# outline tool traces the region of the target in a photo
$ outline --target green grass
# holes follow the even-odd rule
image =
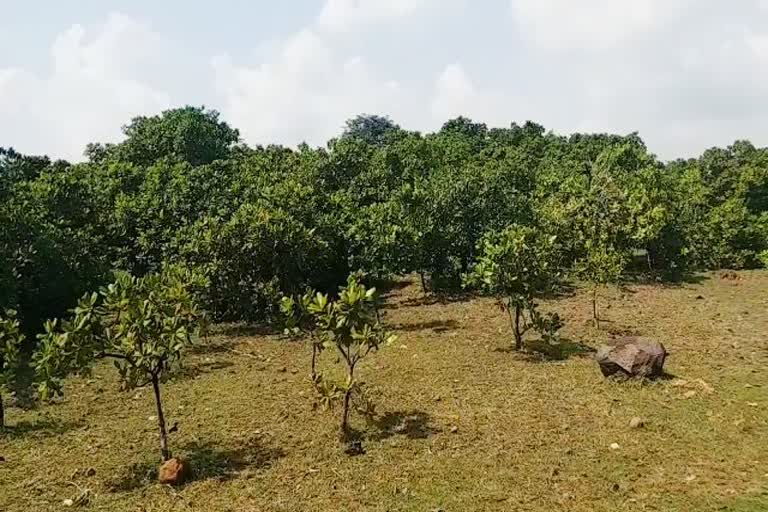
[[[581,292],[545,304],[565,317],[567,345],[545,357],[506,351],[511,342],[508,324],[489,299],[443,301],[423,297],[415,283],[389,294],[383,320],[400,335],[396,343],[367,358],[360,370],[377,404],[378,418],[370,424],[356,418],[367,454],[355,457],[344,455],[337,442],[338,414],[312,410],[308,343],[226,328],[188,357],[183,374],[162,388],[167,420],[179,428],[169,439],[174,453],[190,458],[197,471],[196,480],[176,490],[153,482],[159,453],[151,389],[120,392],[112,368],[101,365],[91,379],[69,379],[64,400],[32,411],[9,409],[9,428],[0,439],[0,511],[62,510],[62,500],[86,496],[82,509],[118,511],[316,511],[435,511],[710,511],[754,512],[768,509],[768,374],[768,272],[743,272],[735,281],[709,273],[701,283],[677,287],[639,286],[607,293],[601,300],[604,322],[600,332],[591,327],[588,297]],[[649,384],[606,382],[585,349],[621,333],[635,333],[663,341],[671,354],[666,367],[674,378]],[[633,431],[627,424],[634,415],[647,419],[646,428]],[[322,364],[334,364],[329,352]]]

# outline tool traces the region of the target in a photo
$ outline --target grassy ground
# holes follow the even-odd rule
[[[383,319],[400,335],[398,341],[364,362],[360,373],[374,395],[380,416],[370,425],[357,418],[367,454],[349,458],[337,446],[337,414],[312,410],[312,392],[308,381],[309,345],[241,330],[225,332],[199,347],[188,360],[184,374],[164,387],[165,416],[179,427],[170,437],[174,453],[188,457],[197,469],[196,480],[177,490],[153,482],[158,453],[151,389],[120,393],[112,369],[101,366],[91,379],[71,379],[64,401],[32,411],[9,410],[10,428],[0,440],[0,511],[63,510],[62,500],[82,498],[86,509],[117,511],[334,511],[359,510],[382,511],[694,511],[723,510],[746,512],[768,510],[768,375],[768,272],[744,272],[731,280],[710,273],[699,283],[677,287],[637,286],[611,293],[602,331],[590,327],[588,298],[583,292],[545,304],[565,317],[568,341],[554,360],[507,352],[511,340],[505,318],[488,299],[451,302],[423,299],[415,283],[390,294]],[[674,378],[650,384],[606,382],[581,344],[593,347],[613,334],[636,333],[663,341],[671,353],[667,368]],[[630,429],[627,422],[639,415],[647,421],[644,429]]]

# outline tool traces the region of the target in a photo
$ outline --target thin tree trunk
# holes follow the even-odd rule
[[[421,283],[422,291],[425,296],[427,293],[426,281],[424,272],[422,271],[420,272],[419,272]]]
[[[348,389],[345,393],[344,397],[343,406],[343,414],[341,428],[341,436],[343,441],[349,440],[349,409],[351,394],[351,389]]]
[[[317,345],[314,341],[312,347],[311,373],[311,378],[313,383],[317,382],[316,364],[317,352],[318,352]]]
[[[597,313],[596,300],[597,291],[597,287],[593,287],[592,294],[592,304],[593,320],[595,325],[599,330],[599,318]]]
[[[4,416],[4,409],[2,396],[0,393],[0,429],[2,429],[5,427]]]
[[[344,394],[342,418],[341,429],[341,435],[342,441],[348,441],[350,432],[349,423],[349,416],[350,404],[352,389],[351,385],[354,379],[354,366],[349,369],[349,377],[348,381],[350,385]]]
[[[515,338],[515,350],[519,351],[523,348],[521,329],[520,331],[521,308],[519,304],[515,304],[514,334]]]
[[[161,401],[159,384],[159,380],[157,376],[153,374],[152,381],[153,388],[157,409],[157,413],[158,425],[160,433],[160,443],[163,463],[171,458],[171,454],[168,448],[166,426]]]

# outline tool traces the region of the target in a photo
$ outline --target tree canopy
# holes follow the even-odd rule
[[[698,158],[660,163],[636,133],[558,135],[531,121],[496,129],[465,117],[448,120],[437,133],[409,132],[384,116],[362,115],[350,120],[340,137],[324,148],[268,146],[249,147],[239,142],[239,132],[221,120],[217,112],[195,107],[185,107],[130,121],[122,143],[88,146],[89,162],[72,164],[4,149],[0,153],[0,308],[16,310],[29,344],[48,318],[61,317],[84,293],[109,283],[116,269],[138,276],[160,272],[167,263],[184,265],[206,278],[200,300],[215,321],[265,321],[278,316],[278,298],[312,289],[333,294],[353,271],[376,277],[419,272],[427,290],[458,287],[483,254],[483,243],[513,226],[557,239],[560,271],[606,283],[640,271],[669,279],[699,269],[762,267],[768,247],[768,150],[741,140],[726,148],[711,148]]]

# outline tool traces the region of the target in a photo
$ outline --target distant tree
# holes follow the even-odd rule
[[[536,328],[545,331],[545,337],[551,337],[562,324],[555,315],[543,316],[537,311],[536,297],[551,289],[557,276],[555,237],[541,234],[534,228],[525,226],[512,225],[501,231],[488,233],[480,243],[478,249],[479,253],[476,263],[465,277],[465,286],[477,288],[496,297],[501,310],[508,314],[515,341],[515,350],[523,349],[523,336],[529,328]]]
[[[592,314],[594,325],[599,328],[599,316],[597,308],[597,295],[600,288],[612,284],[616,284],[621,277],[626,261],[625,255],[609,244],[602,243],[598,240],[589,240],[586,244],[586,256],[576,263],[576,270],[581,277],[589,282],[591,294]]]
[[[50,159],[45,156],[30,156],[21,154],[17,152],[12,148],[6,148],[0,147],[0,198],[4,189],[8,184],[25,180],[32,180],[38,177],[45,169],[51,165]]]
[[[207,110],[203,107],[186,106],[182,108],[168,110],[159,115],[148,117],[143,116],[135,118],[122,129],[126,139],[119,144],[88,144],[85,154],[91,161],[98,162],[106,160],[124,161],[143,166],[150,165],[160,159],[167,158],[188,163],[194,166],[208,164],[216,160],[227,158],[232,148],[239,139],[239,132],[224,122],[219,120],[219,113],[214,110]]]
[[[461,116],[460,116],[444,123],[441,128],[440,134],[451,134],[460,135],[471,138],[484,138],[487,134],[488,131],[486,123],[474,123],[471,119]]]
[[[112,359],[118,371],[124,389],[131,389],[151,384],[156,404],[162,461],[170,459],[165,420],[161,400],[160,385],[172,372],[187,347],[204,326],[205,316],[195,302],[192,289],[201,284],[197,278],[177,268],[171,268],[160,274],[152,274],[139,278],[123,273],[118,274],[116,281],[99,292],[83,296],[69,321],[52,320],[46,323],[44,334],[39,335],[40,346],[34,357],[41,396],[45,399],[62,392],[61,379],[69,373],[88,373],[94,361],[104,358]]]
[[[359,115],[346,121],[342,138],[358,138],[372,145],[381,146],[385,144],[390,134],[394,133],[401,130],[400,126],[398,125],[388,117],[384,116],[364,114]]]
[[[0,430],[5,426],[4,409],[2,392],[12,386],[15,381],[16,375],[20,360],[19,355],[20,348],[25,338],[20,329],[20,324],[16,317],[16,312],[12,310],[7,310],[4,315],[0,315]]]

